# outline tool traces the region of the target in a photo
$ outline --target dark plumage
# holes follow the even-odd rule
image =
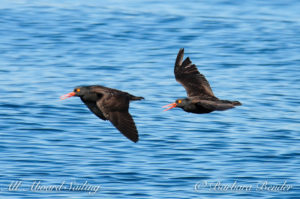
[[[201,114],[205,113],[209,113],[213,111],[221,111],[233,108],[237,106],[241,105],[241,103],[237,101],[221,100],[216,97],[215,96],[209,84],[204,75],[199,72],[195,64],[192,63],[188,56],[183,62],[184,50],[183,48],[179,50],[176,60],[174,69],[175,77],[178,82],[182,84],[186,91],[188,96],[188,98],[181,99],[177,99],[175,102],[163,107],[170,107],[165,110],[173,109],[171,108],[177,107],[182,108],[184,111],[189,112]]]
[[[73,96],[77,96],[81,98],[81,99],[86,105],[90,110],[92,112],[102,120],[108,120],[125,136],[129,139],[134,142],[138,142],[138,132],[132,117],[128,112],[129,106],[130,101],[145,99],[142,97],[137,97],[125,92],[115,89],[94,85],[96,86],[86,86],[76,87],[73,92],[67,94],[62,96],[61,99],[65,99]]]

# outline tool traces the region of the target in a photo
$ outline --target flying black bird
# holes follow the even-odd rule
[[[183,62],[184,50],[183,48],[179,50],[176,60],[174,71],[176,80],[183,85],[187,93],[188,97],[182,99],[178,99],[173,103],[169,104],[163,107],[169,107],[164,111],[177,107],[181,108],[185,111],[188,112],[201,114],[205,113],[209,113],[213,111],[221,111],[233,108],[236,106],[243,105],[238,101],[220,100],[214,95],[209,83],[206,79],[204,75],[199,72],[195,64],[192,63],[188,56]]]
[[[132,117],[128,112],[129,106],[130,101],[145,99],[142,97],[137,97],[130,94],[116,89],[109,88],[102,86],[95,85],[93,86],[87,86],[75,87],[74,91],[60,97],[62,100],[74,96],[78,96],[94,114],[103,120],[108,120],[125,136],[129,139],[134,142],[138,142],[138,132]]]

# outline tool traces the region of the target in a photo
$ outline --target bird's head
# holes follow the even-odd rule
[[[183,99],[178,99],[173,103],[163,106],[163,108],[169,107],[163,111],[166,111],[176,107],[182,108],[183,107],[188,103],[189,99],[185,98]]]
[[[74,91],[64,95],[59,98],[62,100],[67,99],[67,98],[75,96],[81,97],[85,95],[89,92],[89,89],[88,88],[84,86],[82,86],[74,88]]]

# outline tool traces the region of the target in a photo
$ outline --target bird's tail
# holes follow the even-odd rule
[[[130,99],[131,101],[140,100],[144,99],[144,97],[141,97],[130,95]]]
[[[243,104],[238,101],[232,101],[232,104],[235,106],[241,106]]]

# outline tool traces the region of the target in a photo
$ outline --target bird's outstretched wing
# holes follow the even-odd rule
[[[99,108],[96,103],[96,102],[84,100],[82,97],[81,99],[84,103],[89,109],[90,111],[103,120],[107,120],[100,109]]]
[[[125,136],[129,139],[134,142],[137,142],[138,140],[138,132],[133,119],[129,112],[123,111],[125,112],[118,112],[114,111],[116,112],[110,112],[109,115],[109,119],[112,124]]]
[[[107,119],[125,136],[129,139],[134,142],[138,142],[138,132],[134,121],[132,117],[129,113],[128,111],[129,105],[129,99],[124,95],[117,95],[110,97],[108,95],[104,95],[102,99],[98,101],[97,102],[97,106],[101,111],[106,119]]]
[[[188,97],[199,96],[203,95],[203,94],[207,95],[214,96],[213,92],[209,84],[204,75],[199,72],[195,64],[192,64],[192,63],[188,56],[183,62],[182,62],[184,54],[184,50],[183,48],[179,50],[176,60],[174,70],[176,80],[183,85],[183,86],[186,90]]]

